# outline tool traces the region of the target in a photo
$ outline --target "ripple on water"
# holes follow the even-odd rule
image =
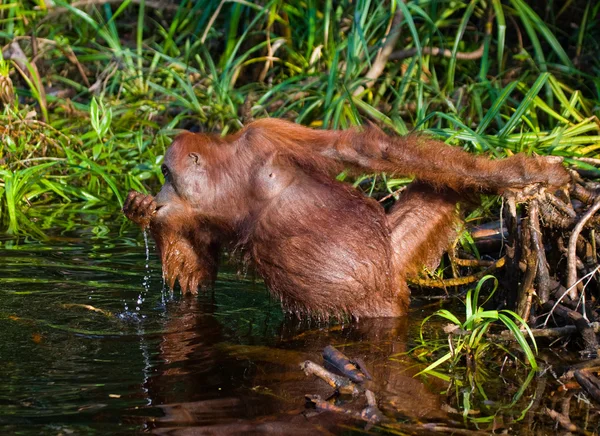
[[[352,425],[363,430],[366,424],[344,420],[338,428],[339,415],[304,413],[305,393],[329,397],[333,390],[319,380],[305,377],[298,365],[306,359],[322,362],[321,351],[332,343],[350,356],[363,358],[374,378],[370,387],[376,393],[380,407],[394,423],[444,423],[448,426],[471,426],[449,410],[463,406],[455,403],[459,395],[439,395],[449,387],[442,379],[413,377],[423,365],[411,353],[422,317],[428,313],[416,311],[409,318],[397,320],[365,320],[344,325],[327,325],[324,321],[284,317],[277,301],[270,300],[261,283],[254,283],[250,277],[239,277],[224,264],[214,293],[186,299],[165,287],[151,240],[116,214],[89,213],[84,216],[72,213],[73,225],[43,229],[49,240],[0,238],[0,429],[6,434],[31,429],[31,433],[118,434],[140,431],[170,431],[176,428],[201,433],[208,428],[219,434],[254,433],[304,434],[326,430],[351,432]],[[485,384],[487,398],[478,405],[479,417],[498,414],[488,425],[503,425],[521,418],[541,384],[536,377],[516,405],[507,406],[521,385],[488,369],[490,375]],[[533,423],[538,431],[554,432],[554,426],[537,413],[521,424]],[[338,398],[335,403],[343,407],[356,407],[358,399]],[[520,428],[515,422],[506,430],[516,435]],[[414,428],[402,427],[393,431],[414,433]],[[486,420],[480,419],[479,427],[486,430]],[[101,220],[103,232],[93,230]]]

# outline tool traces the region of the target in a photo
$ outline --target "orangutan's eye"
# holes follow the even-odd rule
[[[168,168],[164,163],[162,166],[161,164],[161,170],[163,175],[166,181],[167,180],[168,180],[170,176],[170,172]]]

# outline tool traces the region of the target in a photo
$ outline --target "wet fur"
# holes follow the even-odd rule
[[[178,280],[183,292],[196,292],[199,285],[215,280],[219,248],[226,243],[244,248],[273,295],[278,296],[287,310],[320,316],[387,317],[406,314],[410,293],[406,284],[406,277],[417,273],[423,265],[435,266],[454,235],[459,217],[456,205],[465,195],[475,192],[501,193],[505,188],[520,188],[535,183],[556,187],[568,184],[569,177],[559,160],[518,155],[504,160],[493,160],[475,156],[424,136],[390,137],[378,129],[336,131],[311,129],[277,119],[263,119],[251,124],[237,134],[224,137],[203,134],[183,133],[176,138],[164,159],[168,172],[165,184],[155,199],[131,192],[124,209],[127,216],[142,225],[147,222],[161,254],[164,276],[171,287]],[[343,169],[356,173],[375,172],[416,177],[387,216],[379,204],[333,178]]]

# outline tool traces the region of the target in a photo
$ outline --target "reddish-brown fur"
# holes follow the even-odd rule
[[[124,206],[125,216],[143,226],[149,226],[162,257],[164,277],[172,288],[178,279],[183,292],[195,293],[201,284],[214,281],[220,245],[231,244],[244,248],[272,293],[280,298],[285,309],[322,316],[349,314],[355,317],[397,316],[406,313],[409,301],[406,277],[417,272],[424,265],[435,266],[454,234],[457,221],[456,205],[464,194],[476,191],[498,193],[507,188],[520,188],[536,183],[555,188],[569,183],[569,176],[558,158],[532,158],[519,155],[495,161],[473,155],[424,136],[391,137],[376,128],[340,131],[314,130],[281,120],[265,119],[252,123],[235,135],[225,136],[185,133],[177,137],[167,152],[164,161],[165,183],[156,198],[135,192],[130,193]],[[399,201],[386,216],[379,204],[333,178],[343,170],[409,175],[418,179],[402,195]]]

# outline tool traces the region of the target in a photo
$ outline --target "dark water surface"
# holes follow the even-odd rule
[[[416,307],[409,318],[392,320],[364,320],[356,324],[331,325],[284,316],[277,301],[271,300],[261,283],[253,280],[252,274],[239,275],[236,265],[223,265],[214,295],[184,298],[163,288],[158,260],[152,252],[147,264],[143,237],[139,230],[125,222],[118,213],[94,212],[53,212],[38,210],[33,220],[48,239],[0,237],[0,434],[122,434],[148,432],[163,434],[352,434],[374,433],[431,434],[450,433],[452,429],[518,434],[553,434],[554,422],[546,417],[542,403],[555,392],[547,376],[527,378],[526,371],[499,374],[494,367],[480,376],[485,392],[464,393],[468,388],[433,377],[413,376],[424,366],[416,352],[409,352],[417,342],[420,320],[435,308]],[[305,394],[319,394],[326,400],[334,391],[322,381],[305,375],[298,367],[306,358],[322,364],[321,350],[331,343],[351,357],[362,357],[373,376],[370,386],[388,423],[372,427],[334,412],[318,412],[306,407]],[[594,431],[598,421],[594,410],[584,402],[573,402],[570,412],[582,417],[581,427]],[[360,412],[365,398],[338,398],[336,406]],[[461,412],[465,397],[471,398],[473,412],[464,418]],[[558,356],[547,353],[553,359],[560,364]]]

